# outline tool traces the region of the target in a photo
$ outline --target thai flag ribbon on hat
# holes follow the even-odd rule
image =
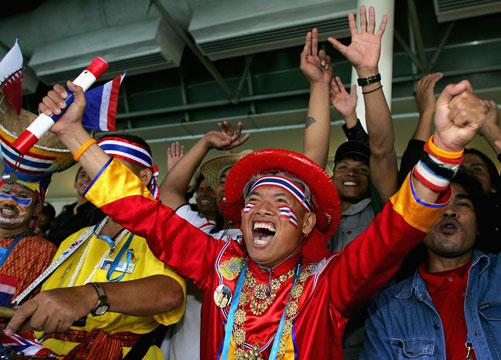
[[[7,100],[19,115],[21,113],[22,97],[23,60],[23,57],[18,42],[19,37],[17,37],[14,45],[7,53],[0,62],[0,89],[4,94]]]
[[[85,96],[87,103],[82,120],[82,124],[85,128],[103,131],[116,131],[115,122],[118,100],[118,95],[120,86],[126,74],[125,72],[124,74],[102,85],[85,92]]]

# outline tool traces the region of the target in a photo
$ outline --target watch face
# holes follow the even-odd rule
[[[109,305],[107,304],[101,304],[103,305],[99,305],[94,311],[94,315],[96,316],[100,316],[105,314],[108,310],[109,309]]]

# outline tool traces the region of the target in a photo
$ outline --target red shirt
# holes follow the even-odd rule
[[[467,337],[467,330],[464,312],[464,303],[469,269],[471,265],[471,259],[469,263],[453,270],[435,273],[430,273],[426,272],[426,263],[421,264],[419,271],[422,278],[426,281],[428,291],[432,299],[434,305],[441,319],[444,333],[447,359],[466,359],[467,349],[465,345]],[[472,349],[471,351],[472,359],[476,359]]]

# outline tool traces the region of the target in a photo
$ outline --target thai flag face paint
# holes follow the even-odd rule
[[[280,213],[280,217],[283,218],[287,218],[290,224],[297,228],[298,225],[296,216],[295,215],[292,209],[286,206],[281,206],[283,207],[279,207]]]
[[[251,211],[250,210],[256,205],[248,203],[250,204],[246,204],[244,208],[242,210],[242,216],[247,213]]]
[[[305,210],[307,212],[312,212],[311,206],[305,198],[305,192],[299,187],[287,178],[279,176],[273,175],[268,176],[264,176],[258,179],[250,188],[249,193],[250,194],[257,188],[261,186],[276,186],[281,188],[285,190],[292,195],[294,199],[296,199]]]

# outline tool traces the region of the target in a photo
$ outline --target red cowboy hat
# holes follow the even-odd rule
[[[309,187],[313,200],[313,211],[316,215],[317,220],[315,228],[322,234],[325,239],[329,239],[335,232],[339,223],[341,210],[339,197],[334,183],[325,171],[318,165],[308,158],[295,152],[281,149],[264,149],[246,155],[233,166],[228,175],[225,187],[225,194],[226,200],[220,203],[223,216],[239,225],[241,221],[241,212],[244,206],[243,190],[248,181],[257,174],[264,174],[271,171],[280,171],[288,174],[302,181]]]

